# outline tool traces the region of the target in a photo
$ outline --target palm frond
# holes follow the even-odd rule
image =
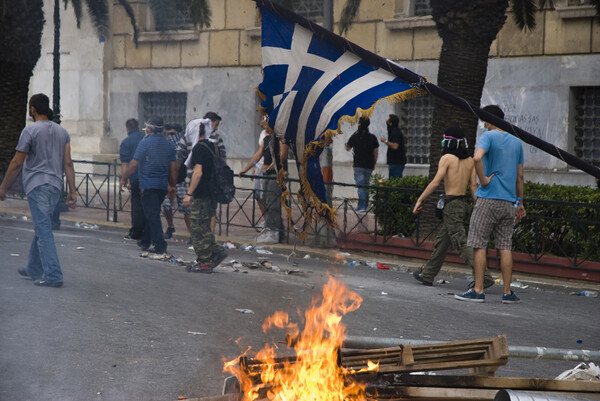
[[[77,26],[78,30],[81,26],[82,9],[82,5],[81,0],[71,0],[71,1],[76,19]],[[68,5],[69,1],[70,0],[64,0],[64,6],[66,10]]]
[[[211,22],[212,12],[209,5],[207,0],[190,0],[190,11],[195,25],[201,28],[206,27],[210,27]]]
[[[340,35],[346,33],[349,29],[352,23],[355,18],[361,3],[361,0],[347,0],[341,14],[340,23]]]
[[[109,10],[108,5],[106,0],[85,0],[93,26],[94,26],[99,36],[107,36],[109,29]]]
[[[516,25],[522,30],[533,30],[536,25],[535,18],[536,4],[535,0],[513,0],[511,8],[513,19]]]
[[[137,48],[138,43],[139,33],[139,32],[136,21],[135,14],[131,6],[127,0],[118,0],[120,5],[123,6],[124,9],[130,20],[130,22],[133,28],[133,40]]]

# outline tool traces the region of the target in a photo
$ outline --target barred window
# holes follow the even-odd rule
[[[400,120],[400,127],[403,131],[407,158],[407,163],[416,164],[429,164],[431,128],[434,104],[431,96],[422,96],[414,99],[409,99],[403,102],[397,103],[396,110]]]
[[[575,103],[574,112],[574,150],[576,156],[590,163],[600,167],[600,87],[579,87],[573,89]]]
[[[293,0],[294,11],[298,14],[308,19],[313,21],[317,20],[321,20],[323,16],[323,0]]]
[[[144,122],[148,120],[150,116],[157,116],[162,117],[165,124],[170,123],[178,123],[185,127],[186,121],[187,93],[183,92],[140,92],[139,97],[139,109],[140,121]]]
[[[189,5],[183,5],[178,7],[174,10],[174,14],[166,18],[164,25],[165,30],[186,30],[193,29],[194,25],[194,21],[191,15],[191,11]]]
[[[432,11],[430,4],[430,0],[414,0],[415,4],[414,5],[414,15],[417,16],[422,16],[431,15]]]

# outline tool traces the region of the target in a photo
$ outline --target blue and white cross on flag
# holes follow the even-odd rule
[[[418,96],[427,92],[418,88],[428,81],[424,78],[391,61],[374,54],[268,0],[255,0],[261,12],[262,28],[261,35],[263,82],[257,87],[262,99],[261,106],[262,112],[268,116],[267,123],[276,136],[285,140],[295,154],[301,183],[299,198],[309,222],[312,211],[333,223],[332,212],[326,204],[325,191],[319,160],[319,155],[332,136],[341,132],[339,127],[343,121],[355,122],[360,116],[370,116],[375,105],[382,99],[395,102]]]

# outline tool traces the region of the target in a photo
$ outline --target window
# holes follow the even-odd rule
[[[417,16],[422,16],[431,15],[431,13],[430,0],[414,0],[414,15]]]
[[[189,30],[194,28],[194,23],[189,5],[185,5],[176,8],[174,15],[173,15],[166,19],[164,28],[167,30]]]
[[[403,102],[397,103],[396,110],[400,120],[400,126],[403,131],[407,158],[407,163],[416,164],[429,164],[431,128],[434,104],[432,96],[422,96],[414,99],[409,99]]]
[[[141,92],[139,95],[139,110],[140,122],[146,122],[150,116],[157,116],[162,117],[165,124],[170,123],[178,123],[185,127],[186,122],[187,93],[175,92]]]
[[[318,20],[322,20],[323,16],[323,0],[293,0],[294,11],[298,14],[310,20],[314,21]]]
[[[430,0],[396,0],[395,5],[395,17],[399,18],[422,17],[431,15],[431,9]]]
[[[576,156],[592,164],[600,167],[600,87],[580,87],[573,90],[575,103],[573,124],[574,132],[574,150]]]

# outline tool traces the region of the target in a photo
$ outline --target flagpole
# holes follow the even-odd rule
[[[600,168],[593,165],[527,132],[512,124],[489,113],[446,90],[426,81],[424,77],[413,72],[390,60],[375,54],[339,36],[316,24],[269,0],[254,0],[259,7],[266,7],[285,18],[306,28],[321,39],[341,48],[348,50],[373,65],[388,71],[417,88],[424,90],[437,97],[449,102],[455,106],[476,116],[517,137],[523,141],[538,148],[572,166],[600,179]]]

